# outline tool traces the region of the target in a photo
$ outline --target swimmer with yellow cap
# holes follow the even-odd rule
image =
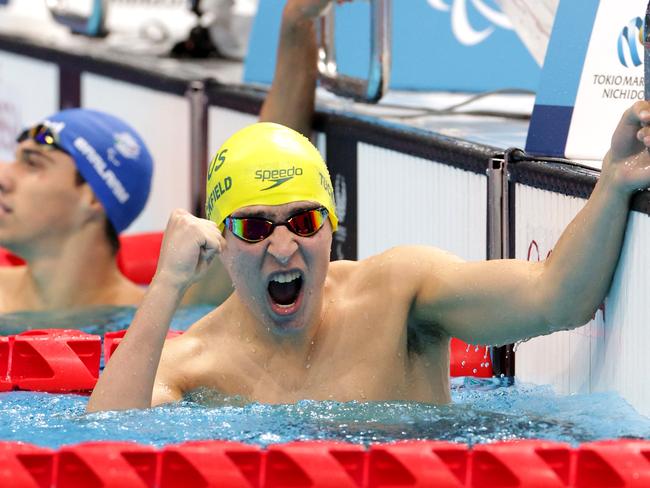
[[[225,234],[227,246],[222,253],[235,286],[262,321],[278,331],[300,330],[318,312],[313,301],[305,302],[304,297],[306,293],[312,296],[322,285],[327,269],[332,232],[336,230],[338,223],[330,175],[319,152],[306,137],[291,129],[274,123],[257,123],[238,132],[226,141],[210,163],[208,170],[206,214]],[[316,264],[317,273],[311,271],[312,264]],[[328,232],[320,231],[328,223]]]
[[[280,126],[254,125],[232,136],[210,166],[208,221],[178,211],[169,220],[157,273],[126,337],[107,366],[88,404],[89,410],[144,407],[180,400],[187,393],[200,388],[216,389],[221,396],[238,396],[254,402],[287,403],[301,400],[450,402],[449,373],[449,345],[451,336],[472,344],[502,344],[576,327],[588,321],[605,297],[621,247],[633,191],[650,186],[650,102],[639,102],[627,111],[612,138],[612,147],[604,160],[602,174],[588,202],[569,226],[546,261],[500,260],[468,262],[432,246],[398,246],[359,261],[329,261],[332,232],[337,224],[327,171],[317,151],[301,136]],[[201,276],[209,260],[218,255],[236,286],[231,296],[182,335],[163,344],[173,312],[189,283]]]
[[[265,122],[252,125],[240,131],[226,141],[213,158],[208,169],[207,181],[206,218],[215,222],[223,231],[225,219],[238,208],[254,205],[280,205],[301,200],[318,202],[327,210],[332,229],[336,230],[338,223],[335,211],[334,196],[329,172],[320,154],[307,138],[292,129],[278,124]]]

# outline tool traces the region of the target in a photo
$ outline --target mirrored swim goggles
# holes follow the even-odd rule
[[[275,222],[259,217],[243,217],[239,218],[230,216],[225,219],[224,224],[235,236],[244,241],[251,243],[257,243],[269,237],[277,226],[285,226],[292,232],[301,237],[309,237],[315,235],[322,227],[328,217],[328,211],[323,206],[315,209],[301,211],[293,215],[283,222]]]
[[[39,124],[31,128],[26,129],[17,137],[16,142],[20,143],[26,140],[32,140],[37,144],[46,148],[54,149],[66,152],[59,144],[59,140],[57,134],[48,126],[44,124]]]

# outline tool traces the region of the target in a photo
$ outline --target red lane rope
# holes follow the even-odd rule
[[[306,487],[367,488],[404,486],[454,488],[521,487],[567,488],[590,487],[650,487],[650,442],[634,440],[601,441],[583,444],[575,449],[565,443],[537,440],[508,441],[473,446],[439,441],[407,441],[373,445],[368,448],[355,444],[313,441],[272,445],[265,449],[252,445],[217,440],[192,442],[156,448],[131,442],[100,441],[64,446],[57,450],[16,442],[0,442],[0,486],[25,487],[79,488],[100,486],[168,488],[188,486],[266,488]]]

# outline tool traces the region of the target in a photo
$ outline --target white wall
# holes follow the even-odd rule
[[[97,75],[84,73],[81,82],[81,105],[86,108],[103,110],[123,119],[133,126],[143,138],[152,154],[154,161],[154,173],[150,198],[143,212],[128,229],[126,233],[163,230],[172,210],[176,208],[190,208],[190,114],[189,101],[184,97],[161,92]]]
[[[12,160],[15,148],[15,140],[20,131],[30,125],[57,111],[59,107],[59,71],[57,65],[27,57],[0,51],[0,161]]]
[[[477,174],[401,153],[360,143],[358,149],[358,257],[364,258],[399,244],[420,244],[436,246],[468,260],[486,259],[486,176]]]

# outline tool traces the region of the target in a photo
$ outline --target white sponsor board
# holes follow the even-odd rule
[[[0,51],[0,160],[6,161],[12,159],[15,147],[15,139],[21,130],[57,111],[59,106],[59,91],[58,67],[54,64],[22,56]]]
[[[189,101],[185,98],[91,74],[83,73],[81,106],[105,111],[121,118],[130,124],[141,135],[151,152],[154,162],[153,178],[150,196],[143,212],[127,230],[127,233],[164,230],[168,218],[172,210],[176,208],[190,209],[190,128]]]
[[[628,0],[624,2],[612,0],[600,1],[584,65],[576,98],[565,154],[569,159],[593,160],[592,166],[600,168],[602,159],[608,149],[612,133],[621,115],[634,101],[644,99],[643,47],[641,42],[642,20],[647,4],[647,0]]]

